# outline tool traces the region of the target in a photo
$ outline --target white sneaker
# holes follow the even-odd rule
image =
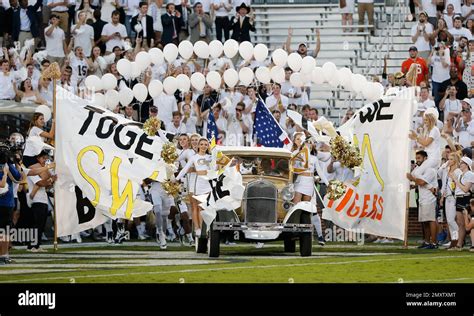
[[[442,244],[442,247],[449,247],[451,245],[451,241],[448,242],[444,244]]]
[[[261,242],[257,242],[255,246],[257,249],[260,249],[264,247],[264,243]]]
[[[381,243],[385,244],[389,243],[393,243],[393,240],[385,238],[379,243]]]
[[[379,237],[378,239],[373,242],[376,243],[381,243],[382,241],[381,237],[380,239]]]
[[[42,233],[41,240],[44,241],[48,241],[48,239],[44,233]]]
[[[167,246],[166,237],[163,232],[163,234],[159,234],[157,237],[157,238],[159,241],[160,250],[161,249],[167,249]]]

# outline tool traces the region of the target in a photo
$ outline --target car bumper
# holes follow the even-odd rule
[[[214,222],[212,227],[213,230],[226,231],[246,231],[267,232],[265,231],[278,232],[309,233],[313,231],[313,224],[281,223],[250,223],[242,222],[238,223],[232,222]]]

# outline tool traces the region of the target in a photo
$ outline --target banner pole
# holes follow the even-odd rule
[[[54,244],[53,242],[55,252],[58,251],[57,224],[57,220],[56,199],[56,190],[54,190],[54,197],[53,210],[54,218],[53,216],[54,230]],[[56,83],[57,81],[55,77],[53,77],[53,119],[56,125]],[[54,144],[56,148],[56,132],[55,130],[54,139]],[[57,152],[55,152],[56,157],[57,156]]]
[[[406,193],[406,205],[405,218],[405,222],[404,239],[403,249],[408,249],[408,230],[409,212],[410,193],[409,191],[407,192]]]

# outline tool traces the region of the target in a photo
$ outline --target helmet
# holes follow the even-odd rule
[[[22,134],[15,132],[16,133],[12,133],[9,138],[9,143],[12,148],[17,149],[22,149],[24,148],[25,140]]]

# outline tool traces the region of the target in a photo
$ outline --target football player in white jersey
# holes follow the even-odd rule
[[[74,55],[70,57],[69,64],[72,69],[72,73],[71,82],[74,87],[77,87],[77,91],[83,90],[85,86],[85,79],[88,73],[88,63],[86,58],[82,47],[78,46],[74,50]]]

